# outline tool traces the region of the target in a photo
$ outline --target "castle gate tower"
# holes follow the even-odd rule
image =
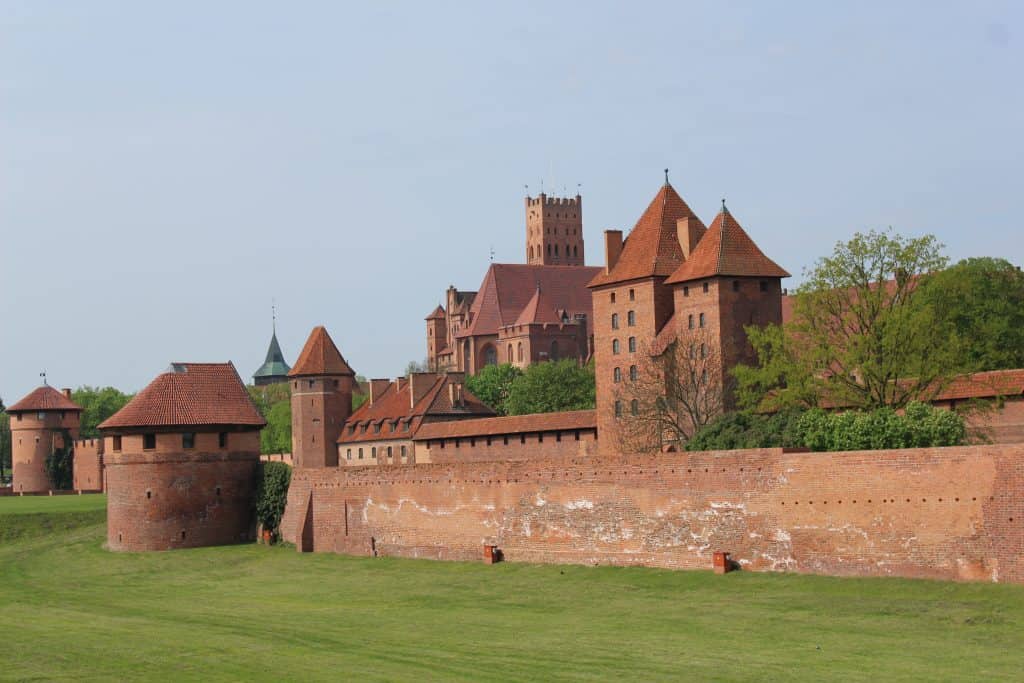
[[[355,374],[345,360],[324,327],[319,325],[311,333],[289,376],[291,382],[292,432],[292,448],[294,467],[299,468],[313,468],[336,467],[338,463],[337,442],[344,424],[350,415]]]
[[[578,194],[573,198],[555,198],[542,193],[537,198],[525,197],[527,237],[527,265],[565,265],[580,266],[584,265],[584,245],[582,223],[582,199]]]
[[[13,491],[17,493],[34,493],[45,492],[53,488],[46,471],[46,458],[56,450],[71,446],[71,441],[78,438],[81,407],[70,400],[71,389],[66,389],[62,392],[44,384],[7,409],[10,419],[12,448]]]

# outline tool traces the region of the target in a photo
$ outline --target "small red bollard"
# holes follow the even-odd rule
[[[496,545],[490,545],[484,544],[484,562],[487,564],[493,564],[499,561],[499,552]]]
[[[714,552],[713,557],[713,569],[716,574],[724,574],[733,570],[733,565],[728,552]]]

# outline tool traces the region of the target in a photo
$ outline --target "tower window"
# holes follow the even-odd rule
[[[636,341],[636,337],[628,337],[628,349],[630,353],[635,353],[637,348]]]
[[[156,448],[156,434],[143,434],[143,450],[152,450]]]
[[[122,451],[122,445],[121,436],[113,436],[112,439],[112,447],[113,451],[118,452]]]
[[[627,325],[631,327],[636,325],[636,316],[635,311],[630,310],[627,314]]]
[[[768,288],[767,286],[767,282],[765,281],[760,281],[759,284],[759,288],[761,292],[766,292]]]
[[[700,346],[700,355],[701,359],[705,359],[707,357],[706,346],[703,342]]]
[[[638,368],[635,364],[629,367],[629,374],[630,380],[634,382],[638,380]]]
[[[704,329],[705,325],[705,313],[700,313],[699,316],[699,327]]]
[[[629,298],[630,302],[635,300],[635,290],[633,289],[629,289]]]
[[[613,383],[617,383],[621,382],[621,370],[619,367],[615,367],[613,371]]]
[[[709,284],[708,282],[704,282],[702,286],[704,294],[709,292]]]
[[[227,448],[228,444],[228,432],[219,432],[218,435],[218,447],[222,449]]]
[[[619,317],[617,313],[613,313],[611,317],[611,325],[612,329],[619,329]]]
[[[616,302],[616,296],[615,292],[611,292],[610,295],[610,303],[613,304]]]
[[[689,295],[689,286],[684,286],[683,289],[683,295],[684,297],[688,297]]]
[[[620,343],[618,339],[614,339],[612,342],[612,353],[615,354],[619,354],[620,352]]]
[[[688,317],[688,328],[693,330],[694,326],[694,318],[693,314],[689,314]]]
[[[195,433],[189,433],[187,432],[182,434],[182,445],[183,449],[194,449],[195,445]]]
[[[638,415],[639,410],[638,409],[638,399],[632,399],[630,403],[630,413],[634,416]]]
[[[614,404],[614,414],[617,418],[622,416],[622,403],[620,400],[616,400]]]

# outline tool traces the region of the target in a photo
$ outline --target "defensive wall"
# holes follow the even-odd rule
[[[73,490],[83,492],[101,492],[105,490],[104,473],[102,459],[104,442],[102,438],[82,439],[74,441],[73,476]]]
[[[710,568],[715,551],[727,551],[742,568],[853,576],[897,576],[1024,583],[1024,443],[980,446],[859,452],[795,453],[777,449],[556,458],[532,461],[447,463],[357,468],[296,469],[293,476],[281,533],[301,550],[478,561],[485,545],[496,544],[507,561],[632,565],[678,568]]]

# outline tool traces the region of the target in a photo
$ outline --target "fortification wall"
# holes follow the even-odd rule
[[[252,511],[252,502],[256,484],[256,468],[259,458],[257,452],[205,453],[134,453],[118,454],[107,451],[105,456],[107,483],[107,524],[109,549],[121,551],[147,551],[230,544],[253,540],[255,536]]]
[[[73,489],[77,491],[94,492],[103,492],[104,484],[102,464],[103,442],[102,438],[95,439],[82,439],[74,441],[73,480]]]
[[[435,463],[453,463],[504,460],[538,460],[590,455],[597,453],[597,442],[594,428],[588,429],[566,430],[538,433],[533,432],[492,436],[484,436],[423,440],[416,442],[416,462]]]
[[[714,551],[728,551],[743,568],[861,576],[896,576],[1024,582],[1024,444],[931,449],[830,453],[785,453],[777,449],[625,456],[607,456],[538,461],[438,464],[396,467],[295,470],[282,529],[285,538],[306,550],[470,560],[480,559],[483,544],[496,544],[509,561],[643,565],[674,568],[710,568]]]

